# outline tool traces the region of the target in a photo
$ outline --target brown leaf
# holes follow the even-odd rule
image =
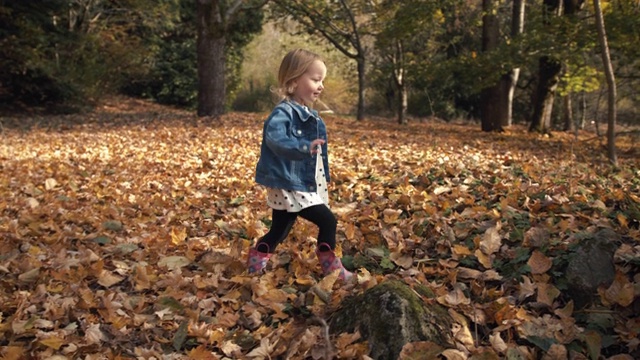
[[[634,301],[635,295],[634,285],[628,279],[626,275],[619,271],[617,271],[614,281],[606,290],[598,289],[600,295],[602,300],[605,305],[614,303],[625,307],[630,305]]]
[[[501,241],[502,239],[499,230],[500,230],[499,226],[495,226],[487,229],[484,234],[480,243],[480,249],[484,254],[489,255],[496,253],[500,249],[501,245]]]
[[[538,283],[537,286],[538,290],[537,295],[537,301],[545,304],[549,306],[552,306],[555,299],[560,295],[560,291],[554,286],[550,284],[544,283]]]
[[[542,274],[547,272],[551,268],[552,264],[552,260],[545,256],[541,251],[535,250],[532,254],[527,263],[530,266],[532,274]]]
[[[399,355],[399,360],[430,360],[437,359],[438,357],[444,349],[443,347],[433,342],[425,341],[421,342],[414,342],[405,344],[402,349]]]

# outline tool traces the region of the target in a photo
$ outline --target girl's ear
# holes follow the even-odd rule
[[[288,95],[293,95],[297,87],[297,81],[292,81],[287,88],[287,91]]]

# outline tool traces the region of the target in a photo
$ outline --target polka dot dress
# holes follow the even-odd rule
[[[267,203],[269,207],[278,210],[285,210],[289,212],[298,212],[306,208],[324,203],[319,194],[315,192],[306,192],[280,189],[268,188],[267,195]]]
[[[328,204],[328,189],[323,166],[320,154],[318,154],[318,158],[316,166],[316,186],[317,192],[306,192],[291,190],[268,188],[267,195],[267,205],[273,209],[280,210],[285,210],[289,212],[298,212],[309,207],[321,204]]]

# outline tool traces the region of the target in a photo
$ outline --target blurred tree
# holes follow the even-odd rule
[[[382,72],[384,78],[391,78],[391,85],[387,85],[385,95],[389,104],[395,102],[397,121],[401,124],[406,123],[406,117],[408,109],[409,88],[420,66],[427,66],[431,62],[441,46],[438,42],[444,20],[439,1],[412,0],[403,2],[391,1],[382,1],[376,9],[375,23],[372,27],[375,32],[375,50],[379,58],[374,67],[377,72]]]
[[[347,57],[355,60],[357,64],[358,84],[358,91],[357,120],[363,120],[365,108],[365,87],[366,61],[367,51],[365,38],[369,31],[368,27],[373,14],[373,2],[361,0],[348,2],[344,0],[332,1],[316,0],[310,1],[306,0],[272,0],[275,6],[273,18],[284,20],[289,16],[299,23],[308,31],[312,33],[318,33]]]
[[[235,43],[238,50],[250,41],[252,35],[260,31],[262,27],[262,8],[267,0],[198,0],[196,17],[197,31],[197,40],[196,45],[198,77],[198,116],[216,116],[226,112],[226,99],[227,91],[226,82],[227,60],[231,54],[226,50],[230,43]],[[239,52],[232,55],[240,56]]]
[[[611,60],[602,9],[600,0],[593,0],[595,14],[596,16],[596,26],[601,50],[601,54],[608,87],[608,120],[607,143],[607,152],[609,161],[616,166],[618,165],[615,143],[616,107],[616,86],[615,77]]]
[[[502,90],[500,81],[495,81],[482,89],[481,96],[481,127],[483,131],[503,131],[500,112],[504,109],[503,104],[505,99],[501,98]],[[499,21],[497,15],[497,4],[495,0],[483,0],[482,35],[482,51],[486,53],[494,51],[498,49],[500,32]]]
[[[563,64],[556,54],[550,54],[539,57],[539,63],[536,90],[534,94],[533,105],[533,112],[530,130],[544,133],[550,131],[551,125],[551,118],[555,94],[557,89]],[[571,21],[574,14],[579,11],[585,0],[543,0],[543,6],[544,22],[552,35],[558,36],[562,36],[561,32],[558,28],[554,29],[551,25],[553,19],[562,16],[570,17],[569,24],[575,24]]]
[[[141,67],[147,54],[140,37],[139,30],[145,19],[145,9],[156,9],[152,0],[125,0],[118,2],[102,0],[81,0],[63,1],[54,0],[50,1],[4,1],[0,3],[0,42],[5,54],[0,61],[0,100],[3,105],[22,108],[45,107],[49,108],[64,105],[64,109],[89,104],[98,97],[115,90],[125,82],[129,74],[134,73]]]
[[[58,47],[61,41],[70,35],[67,27],[57,26],[59,15],[65,7],[67,1],[50,1],[34,6],[26,2],[18,1],[1,1],[0,6],[0,45],[3,50],[0,59],[0,104],[4,107],[27,107],[44,104],[57,103],[72,97],[76,89],[66,80],[56,76],[61,65]]]

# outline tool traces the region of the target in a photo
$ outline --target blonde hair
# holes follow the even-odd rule
[[[299,48],[291,51],[285,55],[281,63],[278,74],[278,87],[276,90],[277,94],[283,99],[288,99],[293,95],[295,88],[292,83],[305,73],[315,60],[319,60],[323,62],[325,61],[317,54],[307,50]]]

